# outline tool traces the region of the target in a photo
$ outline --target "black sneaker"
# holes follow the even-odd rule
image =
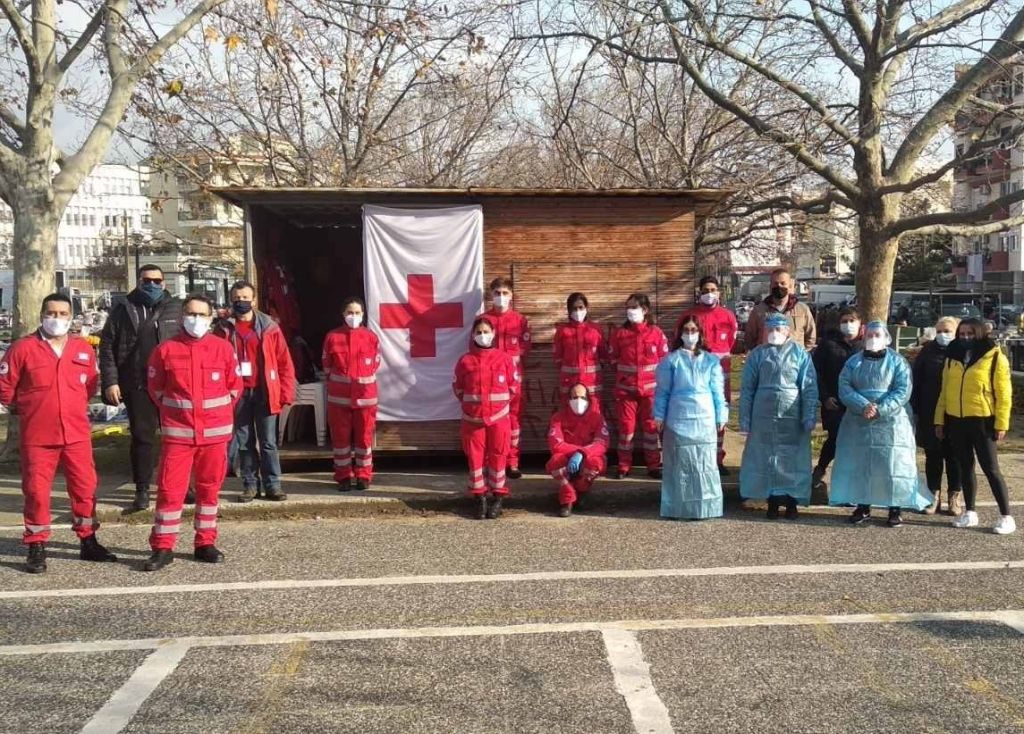
[[[99,543],[94,534],[81,540],[80,551],[80,559],[93,562],[116,562],[118,558]]]
[[[475,516],[477,520],[484,520],[488,515],[488,504],[486,495],[482,494],[476,497],[477,504]]]
[[[347,492],[352,490],[352,478],[348,478],[339,481],[337,487],[338,491],[343,492]]]
[[[654,468],[652,469],[648,469],[647,472],[648,477],[655,479],[662,479],[662,468]]]
[[[257,493],[255,487],[244,487],[242,491],[237,498],[238,503],[247,503],[252,502],[255,498]]]
[[[212,545],[197,546],[194,550],[194,556],[195,560],[206,563],[221,563],[224,559],[224,554]]]
[[[509,467],[506,473],[508,478],[515,479],[520,479],[523,474],[519,467]]]
[[[486,512],[486,519],[497,519],[500,517],[502,509],[502,497],[499,495],[494,497],[490,502]]]
[[[891,508],[888,515],[887,524],[890,527],[900,527],[903,523],[900,508]]]
[[[870,506],[864,505],[858,505],[854,511],[848,519],[848,522],[855,525],[861,524],[868,520],[870,516]]]
[[[158,571],[170,564],[173,560],[173,553],[169,550],[154,550],[151,554],[150,558],[143,564],[142,570],[148,572]]]
[[[128,508],[130,512],[134,512],[143,511],[148,509],[150,500],[148,486],[137,486],[132,504]]]
[[[265,490],[265,498],[269,501],[283,501],[287,499],[287,495],[279,488],[270,488]]]
[[[798,510],[797,501],[794,499],[789,499],[786,504],[785,519],[790,520],[797,519],[799,514]]]
[[[570,503],[568,504],[564,504],[560,506],[559,517],[564,518],[569,518],[572,512],[572,504]]]
[[[774,520],[779,518],[779,512],[780,502],[777,497],[772,496],[767,499],[767,510],[766,517],[769,519]]]
[[[368,490],[370,485],[370,481],[365,479],[356,479],[354,487],[355,491],[364,491]]]
[[[25,570],[29,573],[34,574],[39,574],[44,573],[47,569],[45,543],[41,542],[29,543],[28,548]]]
[[[620,480],[628,476],[630,470],[624,470],[617,467],[611,474],[612,478]]]

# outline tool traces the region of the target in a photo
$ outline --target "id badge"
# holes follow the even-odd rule
[[[247,361],[243,361],[240,365],[241,367],[241,377],[251,377],[253,374],[253,366],[251,362]]]

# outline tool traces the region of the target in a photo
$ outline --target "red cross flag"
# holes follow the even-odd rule
[[[382,363],[377,375],[379,390],[379,419],[387,421],[420,421],[458,419],[462,413],[451,389],[455,363],[468,349],[472,319],[481,311],[483,267],[482,210],[480,206],[422,209],[398,209],[367,205],[363,206],[364,276],[369,324],[380,340]]]

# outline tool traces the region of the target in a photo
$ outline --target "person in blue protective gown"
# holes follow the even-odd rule
[[[672,352],[660,361],[657,367],[653,414],[657,428],[663,435],[663,465],[660,515],[667,518],[695,520],[718,517],[723,514],[722,486],[717,463],[717,433],[728,421],[728,410],[724,394],[724,377],[719,358],[709,351],[704,341],[700,324],[694,316],[687,316],[680,323]]]
[[[765,342],[749,353],[742,375],[740,409],[740,432],[747,435],[740,471],[740,493],[746,499],[768,499],[768,519],[778,518],[781,504],[786,505],[786,519],[796,519],[798,504],[808,505],[811,493],[811,432],[815,424],[818,407],[818,392],[815,369],[808,353],[790,338],[790,323],[784,314],[773,314],[765,320]]]
[[[894,528],[902,524],[901,507],[922,511],[931,504],[933,497],[920,480],[916,460],[916,443],[914,425],[908,406],[912,391],[911,369],[906,360],[889,346],[891,338],[884,322],[872,321],[865,329],[864,348],[849,359],[841,372],[839,382],[839,399],[847,409],[840,426],[830,499],[832,505],[855,504],[856,508],[848,521],[858,525],[868,519],[872,506],[888,508],[888,525]]]

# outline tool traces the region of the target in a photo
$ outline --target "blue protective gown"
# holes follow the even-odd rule
[[[699,519],[719,517],[723,514],[722,488],[717,463],[717,425],[727,423],[728,408],[725,402],[723,373],[719,358],[707,351],[697,355],[678,349],[662,359],[657,368],[654,408],[654,418],[664,422],[663,449],[663,471],[660,515],[664,517],[682,519]]]
[[[838,398],[847,408],[839,430],[830,494],[830,505],[861,504],[885,507],[900,507],[921,510],[931,504],[932,496],[920,479],[917,467],[915,431],[908,405],[912,390],[911,368],[903,357],[891,349],[887,349],[883,356],[876,359],[867,357],[863,351],[850,357],[840,375]],[[869,421],[861,415],[868,403],[875,403],[879,412],[878,418]]]
[[[749,354],[742,375],[740,406],[740,431],[748,433],[740,470],[740,494],[747,499],[766,499],[770,496],[788,495],[804,505],[809,503],[811,491],[811,434],[803,430],[803,422],[817,419],[818,393],[815,369],[808,353],[791,339],[782,346],[760,345]]]

